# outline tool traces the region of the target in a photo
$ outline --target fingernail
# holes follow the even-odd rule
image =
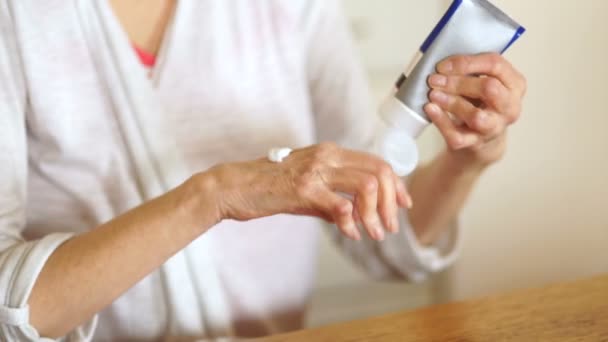
[[[412,197],[408,195],[406,198],[406,204],[408,209],[412,209],[413,207],[413,201]]]
[[[433,74],[435,75],[430,76],[429,81],[430,85],[436,87],[445,87],[447,84],[447,77],[443,75],[437,74]]]
[[[437,65],[437,70],[441,73],[448,73],[452,71],[453,69],[453,64],[450,60],[446,60],[441,62]]]
[[[430,95],[430,98],[433,102],[442,104],[447,102],[448,98],[448,95],[445,93],[441,91],[437,90],[433,90]]]

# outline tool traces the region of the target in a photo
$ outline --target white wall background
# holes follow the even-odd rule
[[[608,162],[608,0],[559,1],[543,0],[494,0],[498,5],[527,26],[528,32],[507,56],[528,76],[529,90],[521,122],[512,130],[508,155],[504,161],[489,172],[481,181],[464,214],[465,235],[462,259],[446,278],[446,299],[463,298],[558,281],[565,281],[608,271]]]
[[[441,277],[438,286],[372,284],[336,252],[327,240],[323,240],[317,293],[314,299],[310,323],[314,325],[429,304],[434,301],[454,300],[583,277],[608,272],[608,213],[606,197],[608,193],[608,44],[608,0],[557,1],[543,0],[492,0],[528,28],[526,35],[506,55],[528,78],[529,90],[522,119],[511,131],[508,153],[504,161],[489,170],[479,183],[463,214],[464,242],[462,256],[457,265]],[[383,95],[450,2],[445,0],[344,0],[346,9],[352,19],[374,90],[378,96]],[[427,157],[441,142],[430,129],[422,143]]]

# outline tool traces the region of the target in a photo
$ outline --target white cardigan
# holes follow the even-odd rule
[[[194,173],[221,162],[257,158],[274,146],[303,146],[330,139],[355,149],[368,147],[376,123],[367,86],[337,1],[274,1],[180,0],[150,80],[105,0],[0,0],[0,298],[0,339],[14,341],[39,340],[38,334],[29,324],[27,300],[34,282],[48,257],[66,239],[90,229],[170,189]],[[262,335],[300,328],[314,281],[317,234],[322,225],[317,219],[280,215],[246,223],[222,222],[123,295],[113,305],[64,339],[69,341],[100,340],[144,340]],[[372,276],[422,279],[426,273],[443,268],[453,260],[457,249],[457,229],[451,229],[437,246],[425,249],[419,246],[403,212],[402,233],[378,244],[370,240],[358,243],[343,238],[332,228],[338,246]]]

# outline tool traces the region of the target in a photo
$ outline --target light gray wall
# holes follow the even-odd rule
[[[564,281],[608,272],[608,134],[608,0],[559,1],[543,0],[494,0],[498,4],[527,26],[528,32],[507,55],[528,77],[529,89],[522,120],[511,132],[508,155],[504,161],[489,172],[480,183],[464,214],[465,231],[463,257],[446,280],[446,299],[464,298],[509,290],[515,288],[535,286],[557,281]]]

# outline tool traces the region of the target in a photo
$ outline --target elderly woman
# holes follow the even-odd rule
[[[231,336],[258,336],[300,328],[313,284],[317,238],[322,219],[335,223],[336,244],[374,277],[418,279],[449,264],[455,254],[458,228],[452,224],[477,178],[487,166],[502,158],[508,126],[518,118],[526,81],[507,61],[497,55],[455,56],[441,63],[429,82],[433,88],[426,110],[449,144],[447,149],[408,179],[409,192],[384,161],[362,151],[369,147],[376,121],[368,90],[337,1],[114,0],[110,1],[0,0],[0,295],[0,339],[14,341],[48,339],[133,341],[182,340]],[[268,149],[279,145],[297,148],[281,164],[263,157]],[[461,119],[467,126],[454,125],[447,112]]]

